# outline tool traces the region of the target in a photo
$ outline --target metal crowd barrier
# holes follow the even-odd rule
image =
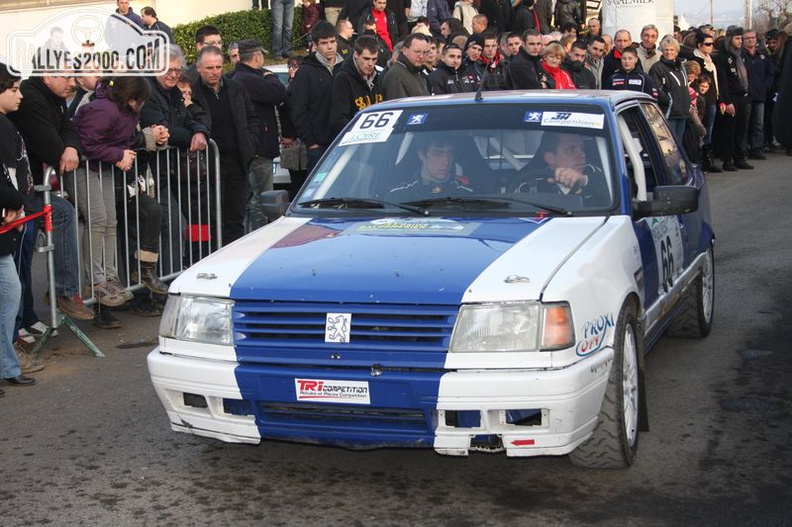
[[[144,226],[140,211],[141,196],[145,194],[155,199],[160,206],[161,230],[157,268],[160,279],[169,280],[179,275],[183,270],[222,246],[222,224],[219,150],[215,142],[210,140],[207,148],[199,152],[191,153],[172,147],[155,152],[138,151],[133,168],[123,174],[121,184],[118,184],[118,168],[111,172],[99,166],[99,196],[93,196],[89,184],[78,185],[77,171],[89,169],[89,161],[82,161],[79,168],[61,178],[60,195],[75,205],[77,236],[81,266],[80,279],[80,289],[87,306],[97,303],[90,275],[91,257],[100,253],[102,262],[106,262],[105,256],[109,250],[115,251],[118,277],[127,290],[134,291],[146,287],[140,282],[141,272],[140,262],[133,257],[141,248],[138,234]],[[89,203],[94,199],[100,199],[106,184],[114,185],[117,221],[117,247],[94,246],[90,234],[91,217],[90,206],[82,214],[76,205],[83,194]],[[133,282],[133,274],[139,279]]]
[[[160,205],[161,217],[157,268],[160,279],[167,280],[176,277],[181,271],[222,246],[221,182],[219,152],[216,142],[210,140],[207,148],[199,153],[190,153],[171,147],[155,152],[139,152],[132,170],[122,173],[120,187],[114,173],[108,174],[100,169],[98,192],[103,193],[104,185],[111,184],[114,189],[117,219],[117,247],[95,247],[90,238],[91,213],[89,206],[83,216],[77,208],[77,199],[82,191],[90,203],[92,190],[88,185],[78,186],[77,170],[88,170],[89,162],[83,161],[78,169],[61,177],[59,195],[75,205],[75,236],[77,240],[80,290],[87,305],[96,304],[89,267],[85,269],[85,264],[96,251],[104,255],[109,251],[115,251],[118,276],[125,288],[130,291],[142,289],[140,261],[135,260],[137,269],[130,268],[131,256],[141,249],[138,235],[143,227],[140,211],[141,197],[145,193]],[[37,355],[57,328],[64,327],[72,331],[96,357],[105,356],[72,320],[57,310],[55,287],[54,245],[52,235],[52,211],[49,184],[35,187],[44,194],[44,211],[3,226],[4,231],[43,215],[45,242],[36,249],[47,254],[49,305],[51,321],[49,328],[31,352]],[[50,168],[45,175],[45,182],[51,182],[55,172]],[[133,271],[137,272],[138,281],[132,281]],[[196,229],[203,239],[195,241]],[[195,224],[206,228],[194,229]]]

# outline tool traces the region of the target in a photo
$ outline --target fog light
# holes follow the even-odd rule
[[[184,393],[183,396],[184,405],[187,406],[199,408],[208,408],[208,404],[204,396],[196,394]]]

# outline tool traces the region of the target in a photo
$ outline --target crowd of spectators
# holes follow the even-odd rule
[[[269,222],[260,195],[273,188],[273,160],[280,155],[281,166],[290,170],[292,197],[342,128],[363,108],[388,99],[495,90],[593,89],[636,90],[655,98],[689,157],[709,172],[752,170],[748,160],[763,160],[767,152],[782,150],[792,156],[790,121],[777,116],[790,106],[788,27],[764,33],[732,26],[721,32],[706,25],[662,36],[654,24],[645,25],[637,41],[624,28],[606,36],[597,17],[586,20],[576,0],[556,0],[554,12],[549,0],[523,0],[514,6],[507,0],[371,0],[305,1],[303,26],[309,50],[305,57],[294,54],[291,41],[292,0],[273,0],[273,59],[288,61],[288,80],[285,84],[264,65],[268,53],[257,39],[241,40],[225,48],[220,30],[208,25],[195,32],[196,63],[187,66],[182,49],[172,43],[154,50],[168,67],[164,74],[143,78],[113,78],[112,72],[58,71],[21,81],[0,64],[0,133],[2,137],[0,195],[4,224],[42,208],[42,197],[32,186],[44,183],[45,167],[51,167],[63,181],[90,191],[68,200],[52,195],[56,304],[63,314],[108,328],[120,326],[111,309],[132,301],[137,315],[159,316],[166,287],[154,268],[160,258],[172,262],[179,257],[164,249],[186,241],[192,255],[203,256],[217,248],[210,225],[220,221],[224,245]],[[0,313],[0,375],[13,385],[34,384],[26,374],[43,368],[41,361],[13,347],[17,338],[28,339],[47,330],[33,310],[30,266],[37,228],[31,223],[0,235],[0,288],[4,299]],[[181,155],[214,167],[206,152],[210,139],[217,144],[219,172],[220,210],[216,212],[209,186],[171,185],[180,176]],[[136,239],[132,277],[150,291],[136,300],[120,280],[114,255],[118,228]],[[126,0],[118,0],[117,21],[173,34],[149,6],[136,15]],[[132,189],[128,172],[155,166],[156,198]],[[78,259],[75,221],[82,215],[87,243],[105,250],[85,253],[82,267]],[[96,305],[92,310],[83,303],[79,275],[81,267]],[[134,198],[136,215],[145,219],[135,227],[120,211]],[[54,31],[46,46],[62,46],[62,35]],[[190,218],[184,231],[173,228]]]

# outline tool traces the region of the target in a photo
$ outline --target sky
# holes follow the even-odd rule
[[[732,24],[744,25],[745,8],[746,0],[712,0],[714,24],[717,27],[724,28]],[[675,3],[674,14],[679,15],[684,14],[686,20],[692,25],[697,25],[710,22],[710,0],[677,0]],[[752,0],[754,13],[760,0]]]

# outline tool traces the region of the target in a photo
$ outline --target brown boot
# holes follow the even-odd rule
[[[168,294],[168,285],[161,280],[158,276],[154,262],[145,262],[141,261],[140,266],[141,272],[139,280],[142,283],[152,292],[160,294]],[[138,281],[137,271],[133,271],[131,277],[133,281]]]

